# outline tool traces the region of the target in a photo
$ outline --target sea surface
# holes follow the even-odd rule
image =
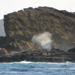
[[[44,63],[39,62],[35,63],[37,62],[31,62],[23,61],[21,62],[7,63],[0,63],[0,75],[75,75],[75,63],[65,62],[67,63],[50,63],[42,62]]]

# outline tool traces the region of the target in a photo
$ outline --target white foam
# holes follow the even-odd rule
[[[27,60],[19,62],[20,63],[34,63],[30,61],[25,61]]]
[[[35,43],[33,44],[38,46],[38,48],[43,49],[49,51],[51,51],[52,47],[52,38],[51,40],[52,36],[51,33],[47,32],[42,33],[37,35],[34,35],[32,38],[32,42]]]

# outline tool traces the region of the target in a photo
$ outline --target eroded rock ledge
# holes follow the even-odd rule
[[[14,62],[18,61],[16,62],[25,60],[29,61],[38,62],[60,62],[58,63],[63,62],[63,63],[66,62],[75,62],[75,53],[71,53],[65,52],[58,50],[55,51],[54,49],[52,52],[49,52],[41,50],[36,50],[38,51],[34,50],[32,51],[26,51],[18,53],[12,54],[7,55],[0,57],[0,62]],[[59,53],[59,51],[60,51],[60,52]]]

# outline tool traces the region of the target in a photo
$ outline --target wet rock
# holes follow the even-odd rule
[[[68,50],[68,52],[75,52],[75,47],[73,48]]]

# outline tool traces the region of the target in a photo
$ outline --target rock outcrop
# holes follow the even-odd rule
[[[18,11],[19,12],[14,12],[4,16],[4,24],[7,40],[7,44],[11,43],[12,42],[16,44],[21,50],[25,50],[32,49],[32,48],[29,47],[32,46],[31,38],[34,37],[32,36],[42,32],[49,31],[52,35],[53,45],[56,50],[57,48],[61,50],[67,51],[75,46],[75,14],[64,11],[60,11],[52,8],[44,7],[40,7],[38,8],[34,8],[36,9],[31,8]],[[11,41],[13,40],[16,42]]]
[[[58,50],[55,51],[55,50],[51,52],[49,52],[41,50],[34,50],[32,51],[26,51],[18,53],[16,53],[13,55],[14,54],[7,55],[0,57],[0,62],[9,62],[22,61],[24,60],[36,62],[60,62],[58,63],[64,62],[62,63],[69,62],[75,62],[75,53],[69,53]]]
[[[5,53],[5,55],[0,57],[0,61],[8,61],[6,62],[11,61],[18,61],[25,60],[36,61],[57,62],[69,61],[74,62],[75,58],[75,53],[71,53],[67,52],[70,48],[71,49],[75,47],[75,15],[74,13],[70,13],[66,11],[60,11],[52,8],[46,7],[41,7],[37,8],[34,8],[36,9],[30,8],[11,13],[4,16],[4,25],[6,36],[6,42],[4,47],[6,55]],[[43,50],[38,50],[38,49],[34,47],[34,42],[33,44],[31,40],[34,35],[44,32],[46,32],[46,31],[50,32],[52,35],[53,46],[53,50],[52,51],[54,52],[50,52]],[[2,49],[3,51],[3,48]]]

